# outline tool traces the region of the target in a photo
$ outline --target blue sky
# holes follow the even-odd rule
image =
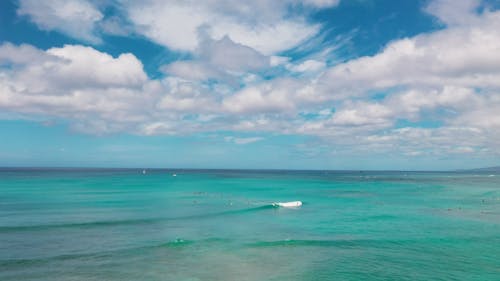
[[[58,0],[0,1],[0,166],[42,166],[321,169],[375,169],[440,170],[500,165],[500,1],[453,0],[297,0],[244,2],[223,0],[198,1]]]

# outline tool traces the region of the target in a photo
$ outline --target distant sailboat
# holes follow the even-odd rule
[[[143,169],[142,174],[146,174],[147,173],[145,169],[144,171]]]

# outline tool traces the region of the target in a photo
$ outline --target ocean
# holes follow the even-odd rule
[[[386,172],[340,171],[177,170],[107,169],[6,169],[0,169],[0,280],[191,280],[464,280],[500,280],[500,174],[489,172]],[[272,202],[303,201],[303,206],[296,208],[273,207]]]

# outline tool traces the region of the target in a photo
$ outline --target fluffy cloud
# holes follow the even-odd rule
[[[294,0],[278,1],[260,0],[249,3],[224,0],[195,1],[161,0],[133,1],[128,0],[110,1],[72,0],[65,1],[59,0],[38,1],[32,0],[19,0],[18,15],[26,16],[42,30],[55,30],[73,38],[92,43],[101,43],[100,34],[108,34],[124,36],[135,32],[171,49],[191,52],[200,46],[199,32],[207,32],[212,39],[218,40],[227,36],[236,42],[268,55],[289,49],[319,33],[320,25],[307,22],[303,15],[290,12],[295,9],[303,11],[333,7],[339,4],[339,0]],[[107,16],[103,12],[108,6],[123,11],[123,15],[117,16],[113,15]]]
[[[371,140],[379,145],[382,141],[391,147],[401,147],[404,142],[417,147],[427,139],[435,146],[451,151],[455,144],[464,144],[463,152],[486,147],[494,148],[500,139],[500,127],[495,112],[499,109],[500,77],[500,33],[497,27],[500,23],[500,13],[485,10],[480,14],[475,13],[477,1],[465,1],[449,6],[443,1],[431,2],[427,10],[431,11],[442,21],[448,24],[448,28],[429,34],[421,35],[392,42],[380,53],[370,57],[363,57],[329,68],[317,81],[315,95],[324,99],[336,101],[338,107],[331,119],[307,122],[299,128],[300,132],[311,134],[323,134],[338,142],[344,135],[356,137],[356,141]],[[427,129],[423,128],[393,129],[399,120],[408,120],[417,122],[430,118],[443,123],[439,128]],[[369,96],[374,89],[389,92],[384,99],[374,99]],[[462,137],[453,138],[453,133]],[[408,132],[420,132],[415,135]],[[467,21],[467,26],[460,23]],[[446,138],[442,134],[449,134]]]
[[[225,36],[219,40],[213,40],[207,39],[205,43],[200,48],[200,55],[203,60],[207,61],[212,65],[224,70],[236,72],[246,72],[261,69],[269,66],[269,59],[253,49],[233,42],[229,37]]]
[[[161,44],[175,50],[194,51],[200,44],[199,32],[204,29],[214,39],[220,39],[227,36],[236,43],[247,46],[267,55],[279,52],[293,47],[316,34],[319,30],[319,25],[307,23],[305,19],[300,16],[291,17],[287,16],[289,7],[295,1],[266,1],[262,0],[249,3],[229,1],[171,1],[167,3],[164,1],[150,0],[141,2],[133,1],[123,1],[123,5],[127,12],[131,21],[136,27],[136,31]],[[317,6],[334,5],[333,1],[305,1]]]
[[[333,7],[339,4],[340,0],[303,0],[302,3],[306,5],[310,5],[319,8]]]
[[[281,113],[293,111],[296,109],[297,101],[294,96],[294,86],[301,86],[299,82],[291,79],[278,79],[267,83],[263,83],[256,86],[247,87],[227,97],[222,101],[222,105],[225,110],[229,112],[241,114],[270,113]]]
[[[163,94],[156,107],[161,110],[168,110],[174,112],[183,112],[197,114],[217,112],[218,106],[214,96],[211,94],[210,89],[199,83],[178,78],[167,78],[162,81],[162,90]]]
[[[9,82],[16,90],[25,90],[33,93],[52,94],[64,94],[73,89],[83,88],[132,87],[139,86],[146,81],[147,77],[143,69],[142,63],[132,54],[123,54],[116,58],[91,48],[77,45],[66,45],[61,48],[51,48],[46,51],[42,51],[26,45],[18,47],[8,43],[0,46],[0,60],[11,65],[11,70],[2,74],[10,77]]]
[[[426,8],[427,13],[434,15],[437,18],[443,23],[450,25],[463,24],[467,24],[477,20],[477,18],[474,14],[476,9],[479,7],[481,2],[478,0],[461,0],[457,1],[449,0],[436,0],[431,2]]]
[[[49,75],[54,75],[56,80],[61,81],[67,77],[73,77],[73,81],[81,86],[93,86],[97,85],[104,86],[116,86],[131,87],[143,84],[147,78],[143,68],[143,64],[131,53],[121,54],[118,58],[114,58],[108,54],[100,52],[92,48],[80,46],[67,45],[62,48],[50,48],[47,53],[58,58],[63,62],[55,65],[43,65],[53,72]]]
[[[36,48],[30,45],[25,44],[18,46],[8,43],[6,43],[0,46],[0,60],[3,64],[12,65],[24,65],[28,63],[37,64],[41,64],[48,59],[52,59],[43,52]]]
[[[297,65],[288,64],[288,69],[294,72],[316,72],[322,70],[327,66],[324,62],[315,60],[309,59]]]
[[[48,0],[44,1],[30,0],[20,0],[19,5],[18,14],[27,16],[39,27],[44,30],[57,30],[71,37],[95,43],[100,41],[99,37],[95,35],[96,24],[105,17],[100,11],[88,1],[84,0]]]
[[[222,80],[226,82],[237,82],[230,76],[240,76],[266,68],[270,66],[270,59],[253,49],[234,42],[226,36],[219,40],[213,40],[209,38],[205,38],[194,52],[194,58],[188,61],[177,61],[162,67],[163,72],[171,75],[189,80],[202,80],[215,79]]]
[[[481,16],[474,14],[470,16],[478,20],[474,25],[455,26],[436,32],[396,41],[390,44],[380,53],[371,57],[364,57],[341,64],[329,69],[321,79],[321,83],[333,94],[344,92],[356,93],[376,88],[386,88],[403,85],[414,86],[431,86],[454,85],[468,87],[500,87],[500,53],[498,49],[500,42],[500,30],[496,27],[500,26],[500,12],[485,12]]]
[[[0,72],[0,106],[6,110],[26,114],[36,114],[49,117],[63,117],[75,120],[79,119],[84,123],[90,121],[108,121],[115,124],[111,126],[97,126],[105,132],[110,128],[114,131],[126,129],[129,122],[143,121],[148,112],[144,110],[154,92],[154,81],[148,81],[147,77],[143,70],[141,62],[132,54],[123,54],[116,58],[89,47],[69,45],[59,48],[54,48],[44,51],[25,45],[19,46],[5,44],[0,46],[0,64],[9,66]]]
[[[205,63],[201,63],[197,61],[190,60],[188,61],[177,61],[161,67],[161,70],[167,74],[188,80],[200,81],[207,80],[211,78],[221,79],[225,75],[213,67]]]

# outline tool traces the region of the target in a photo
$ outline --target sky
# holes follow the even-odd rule
[[[216,0],[197,1],[151,0],[7,0],[0,2],[0,166],[61,167],[118,167],[367,170],[448,170],[500,165],[500,0],[266,0],[244,1]]]

